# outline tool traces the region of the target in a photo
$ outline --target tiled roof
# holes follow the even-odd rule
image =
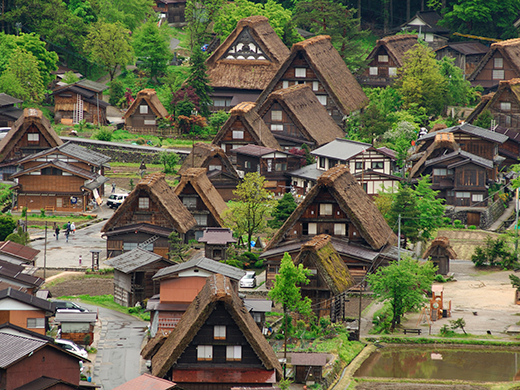
[[[0,242],[0,252],[10,255],[15,256],[29,262],[33,262],[40,251],[31,248],[11,241],[4,242]]]
[[[347,161],[362,152],[372,147],[372,145],[367,143],[359,142],[338,138],[318,148],[311,152],[311,154],[317,156],[321,156],[340,160]]]
[[[28,285],[32,287],[39,287],[45,282],[44,279],[32,276],[24,273],[25,269],[23,266],[12,263],[4,260],[0,260],[0,277],[15,281],[27,287]]]
[[[41,340],[23,337],[16,335],[4,333],[0,333],[0,344],[1,348],[0,359],[0,368],[4,369],[28,355],[44,346],[48,341]]]
[[[478,137],[492,141],[492,142],[503,143],[507,141],[508,137],[502,134],[489,130],[466,123],[463,124],[444,129],[429,133],[423,136],[419,141],[423,141],[435,138],[436,135],[442,133],[453,133],[460,130],[465,133],[474,135]]]
[[[139,268],[157,261],[162,260],[166,261],[162,256],[157,254],[138,247],[130,251],[105,261],[106,264],[121,272],[125,273],[129,273],[134,271]]]
[[[216,228],[208,227],[203,232],[203,236],[197,241],[212,245],[219,244],[225,244],[235,242],[237,241],[233,237],[231,229],[225,228]]]
[[[32,295],[17,291],[11,288],[7,288],[7,289],[0,291],[0,300],[4,299],[9,298],[22,302],[48,312],[55,313],[55,304],[51,302],[38,298]]]
[[[167,390],[172,389],[177,385],[173,382],[169,381],[165,379],[159,378],[146,373],[144,373],[138,377],[131,380],[111,390]]]

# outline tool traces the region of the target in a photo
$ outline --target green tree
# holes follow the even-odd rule
[[[363,40],[368,36],[369,31],[361,30],[360,25],[360,20],[355,17],[356,10],[331,0],[311,0],[307,1],[299,1],[296,5],[294,12],[294,23],[299,27],[312,32],[317,35],[327,35],[331,36],[331,41],[349,68],[353,72],[357,72],[366,66],[366,59],[368,52],[368,47],[363,45]]]
[[[486,109],[482,111],[475,121],[474,120],[473,125],[487,129],[491,129],[491,124],[493,119],[493,115],[491,114],[490,110]]]
[[[228,210],[225,211],[223,217],[226,225],[237,233],[242,233],[247,235],[247,242],[248,250],[251,251],[251,242],[253,234],[260,233],[265,230],[270,213],[273,206],[273,202],[270,192],[264,188],[265,178],[256,172],[250,172],[245,175],[244,179],[233,192],[237,198],[237,202],[233,202]]]
[[[185,244],[181,237],[179,233],[174,230],[168,237],[168,239],[170,250],[168,253],[169,258],[177,262],[184,262],[187,260],[190,249],[191,248],[189,244]]]
[[[176,172],[175,166],[177,165],[179,161],[179,157],[177,153],[166,151],[160,151],[158,155],[158,159],[159,163],[163,164],[164,168],[163,172],[169,174],[175,174]]]
[[[30,241],[30,237],[29,233],[25,232],[23,228],[22,227],[18,227],[16,233],[12,233],[8,235],[5,239],[5,241],[11,241],[17,243],[21,245],[28,245]]]
[[[271,216],[274,218],[268,221],[268,226],[274,229],[279,229],[297,207],[297,205],[291,193],[285,193],[283,197],[277,203],[274,207],[272,211]]]
[[[116,106],[120,104],[125,95],[125,90],[124,85],[122,81],[118,79],[117,79],[110,81],[110,88],[109,92],[110,94],[109,103],[112,105]]]
[[[84,47],[84,51],[88,53],[92,61],[100,63],[108,71],[111,81],[113,80],[118,67],[123,68],[134,60],[133,51],[130,41],[129,31],[124,28],[120,23],[111,23],[99,22],[91,25]]]
[[[119,22],[132,31],[135,31],[146,19],[154,14],[153,7],[155,3],[153,0],[99,0],[100,19],[104,19],[107,23],[114,23]]]
[[[445,212],[444,198],[437,198],[438,191],[433,190],[431,187],[431,179],[429,175],[420,177],[414,189],[414,194],[417,200],[417,212],[416,217],[418,217],[420,222],[420,241],[432,240],[432,233],[444,224],[442,218]]]
[[[411,108],[415,105],[425,108],[428,115],[439,115],[444,108],[446,100],[446,94],[447,90],[445,78],[441,75],[439,65],[435,58],[434,52],[424,44],[417,44],[404,55],[403,65],[398,72],[399,77],[396,82],[396,86],[399,90],[403,98],[403,104],[405,109]]]
[[[169,40],[165,29],[159,29],[155,20],[151,17],[135,34],[133,44],[136,55],[141,63],[139,67],[147,71],[152,80],[157,81],[157,78],[165,74],[168,64],[172,57],[172,54],[169,48]]]
[[[315,158],[311,153],[309,146],[306,144],[302,144],[302,145],[301,149],[305,151],[305,165],[311,165],[317,162]]]
[[[5,241],[5,238],[9,235],[15,230],[16,226],[16,224],[13,218],[9,215],[4,214],[0,214],[0,241]]]
[[[69,0],[67,7],[70,12],[74,15],[80,17],[86,24],[92,23],[97,21],[97,15],[96,10],[92,6],[91,2],[87,0]]]
[[[0,78],[0,85],[5,86],[8,82],[12,82],[16,85],[16,89],[11,90],[14,96],[28,102],[38,103],[42,101],[44,95],[45,89],[41,75],[38,66],[38,62],[33,54],[22,49],[17,48],[10,58],[5,71]]]
[[[369,99],[369,103],[361,116],[361,126],[358,131],[358,136],[362,139],[366,140],[372,143],[374,139],[389,131],[398,120],[397,112],[401,109],[402,103],[402,97],[396,89],[391,87],[384,88],[365,88],[364,91]]]
[[[475,101],[478,95],[472,87],[469,81],[465,79],[462,69],[454,65],[455,58],[444,57],[439,62],[441,75],[445,78],[447,91],[445,104],[453,106],[463,106]]]
[[[209,28],[210,24],[218,20],[219,14],[224,3],[224,0],[187,0],[185,10],[185,18],[187,25],[187,33],[189,41],[189,49],[193,52],[200,49],[203,45],[211,40],[211,32]]]
[[[207,56],[206,53],[201,50],[194,50],[190,59],[191,66],[189,75],[186,83],[192,87],[199,99],[198,103],[201,115],[205,117],[209,116],[209,106],[213,104],[210,96],[212,89],[209,83],[209,79],[206,72],[207,70],[205,61]]]
[[[61,81],[67,84],[72,84],[78,81],[79,81],[79,77],[73,72],[71,71],[67,71],[64,75]]]
[[[432,262],[428,261],[421,264],[416,260],[409,258],[405,258],[398,262],[393,262],[386,267],[381,267],[374,273],[367,277],[370,286],[376,297],[381,301],[389,300],[393,313],[393,317],[391,325],[391,330],[395,329],[396,325],[400,323],[402,317],[406,312],[421,308],[427,299],[424,291],[430,291],[433,280],[436,270]]]
[[[208,119],[208,123],[211,128],[213,133],[215,134],[219,131],[223,124],[227,121],[230,116],[230,114],[222,110],[220,110],[210,115]]]

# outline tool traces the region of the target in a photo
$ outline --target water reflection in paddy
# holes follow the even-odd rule
[[[434,348],[430,346],[402,347],[383,347],[370,355],[355,373],[356,377],[408,378],[477,381],[492,381],[490,382],[520,380],[520,351],[484,349],[470,349]]]

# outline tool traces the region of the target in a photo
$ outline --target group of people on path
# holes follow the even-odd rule
[[[69,237],[70,233],[75,234],[76,227],[73,221],[72,223],[69,221],[66,226],[64,236],[65,234],[66,242],[68,242]],[[59,238],[60,229],[59,225],[56,225],[55,230],[55,235],[57,241]]]

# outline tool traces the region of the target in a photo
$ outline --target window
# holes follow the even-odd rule
[[[244,139],[244,131],[242,131],[234,130],[232,134],[233,139]]]
[[[275,171],[279,171],[278,172],[282,171],[286,171],[287,169],[287,164],[285,163],[275,163]]]
[[[332,215],[333,204],[320,204],[320,215]]]
[[[322,105],[326,106],[327,104],[327,96],[325,95],[317,95],[318,100]]]
[[[210,172],[216,170],[222,171],[220,170],[222,170],[222,166],[220,165],[211,165],[211,163],[208,167],[208,171]]]
[[[511,103],[509,102],[501,102],[500,105],[500,109],[504,111],[511,111]]]
[[[503,58],[494,58],[494,68],[499,68],[499,69],[503,68]]]
[[[197,348],[197,360],[200,361],[211,361],[212,359],[213,352],[212,350],[213,346],[209,345],[198,345]]]
[[[456,196],[455,195],[455,191],[451,190],[448,190],[447,192],[447,196],[450,197]]]
[[[506,116],[505,118],[505,122],[507,126],[510,126],[511,124],[511,116]]]
[[[214,328],[214,339],[223,340],[227,339],[226,338],[226,326],[224,325],[215,325]]]
[[[234,346],[230,345],[232,346],[226,346],[226,360],[229,361],[240,361],[241,359],[242,351],[242,347],[240,346]]]
[[[41,175],[63,175],[63,171],[59,169],[52,167],[46,167],[48,168],[43,168],[41,171]]]
[[[229,107],[231,104],[231,99],[221,98],[214,98],[213,101],[213,105],[216,107]]]
[[[249,161],[245,161],[244,166],[246,169],[250,169],[251,167],[251,162]]]
[[[306,77],[306,68],[295,68],[295,77],[302,78]]]
[[[472,194],[472,201],[475,202],[482,202],[484,199],[483,194]]]
[[[146,120],[145,118],[144,123],[144,125],[156,125],[156,120]]]
[[[493,70],[492,73],[492,79],[497,80],[503,80],[505,78],[504,71],[505,70]]]
[[[325,157],[319,157],[319,168],[325,169],[326,163],[325,165],[326,161]]]
[[[197,197],[191,196],[184,196],[182,199],[183,204],[186,208],[190,209],[191,208],[196,208],[197,202]]]
[[[374,76],[378,75],[378,68],[376,67],[370,67],[369,70],[369,75]]]
[[[447,170],[443,168],[435,168],[433,171],[434,176],[446,176],[447,174]]]
[[[282,88],[284,89],[289,87],[289,81],[283,81],[282,84]]]
[[[272,111],[271,112],[271,120],[276,121],[282,121],[282,111],[280,110],[274,110]]]
[[[355,165],[355,169],[358,170],[362,170],[363,168],[363,162],[356,162]]]
[[[397,76],[397,68],[395,67],[390,67],[389,66],[388,71],[389,76]]]
[[[468,192],[456,192],[456,197],[459,198],[470,198],[470,193]]]
[[[207,215],[205,214],[195,214],[194,217],[195,221],[196,221],[198,226],[206,226],[207,224]]]
[[[308,223],[308,234],[311,235],[316,235],[317,233],[317,224],[315,223]]]
[[[139,198],[138,208],[141,209],[149,209],[149,198]]]
[[[37,133],[29,133],[28,132],[27,137],[28,142],[39,142],[39,134]]]
[[[388,61],[388,55],[378,55],[378,62],[382,62],[387,63]]]
[[[346,225],[344,224],[334,224],[334,234],[337,235],[345,235],[346,233]]]
[[[140,114],[148,114],[148,106],[146,105],[142,105],[138,108],[140,108]]]
[[[329,169],[337,165],[339,161],[335,159],[329,159]]]
[[[27,328],[45,328],[45,318],[27,318]]]
[[[383,169],[384,165],[384,163],[382,162],[372,162],[372,169]]]
[[[284,129],[284,125],[282,124],[271,124],[271,131],[283,131]]]
[[[313,81],[312,86],[312,90],[314,91],[318,91],[319,89],[319,83],[317,81]]]

